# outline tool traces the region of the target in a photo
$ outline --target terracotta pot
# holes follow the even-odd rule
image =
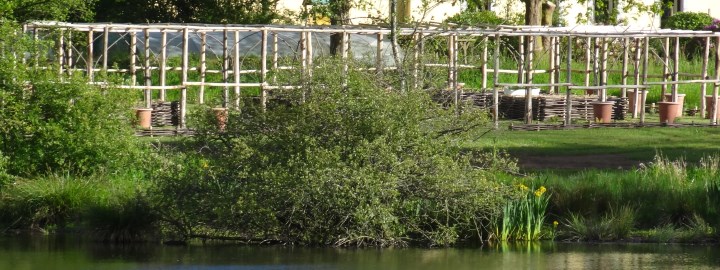
[[[592,103],[593,108],[593,112],[594,118],[597,123],[610,123],[612,120],[612,114],[614,102],[596,102]]]
[[[711,117],[712,110],[713,104],[712,99],[713,101],[713,96],[711,95],[706,95],[705,98],[706,103],[705,116],[706,119],[710,119]],[[719,107],[716,111],[717,118],[720,119],[720,109]],[[720,97],[718,97],[718,100],[720,100]],[[717,104],[719,103],[714,103]]]
[[[633,90],[629,90],[627,91],[628,103],[628,112],[632,113],[634,110],[636,102],[635,101],[635,91]],[[639,90],[638,95],[639,100],[640,98],[640,102],[642,102],[642,100],[646,100],[647,95],[648,91],[646,90]],[[639,104],[640,106],[638,112],[644,108],[644,104]]]
[[[217,127],[220,131],[224,131],[226,127],[228,115],[228,111],[227,108],[213,108],[212,110],[217,122]]]
[[[144,129],[150,129],[151,127],[151,118],[153,109],[151,108],[136,108],[135,110],[138,123],[139,126]]]
[[[677,94],[677,100],[674,102],[677,102],[679,105],[676,112],[676,117],[682,117],[683,113],[683,107],[685,94]],[[668,101],[668,102],[672,101],[672,94],[665,94],[665,96],[664,101]]]
[[[585,94],[588,95],[595,95],[596,93],[596,91],[594,90],[585,90]]]
[[[680,103],[676,102],[659,102],[659,108],[660,122],[663,123],[670,123],[668,124],[674,123],[675,119],[677,116],[677,111],[680,106]]]

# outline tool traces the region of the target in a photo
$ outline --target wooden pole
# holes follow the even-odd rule
[[[561,72],[561,60],[562,62],[561,55],[561,45],[562,47],[561,41],[561,37],[557,36],[559,37],[555,37],[556,39],[556,48],[555,56],[556,54],[555,67],[555,82],[560,82]],[[556,95],[559,91],[561,87],[556,87]],[[569,41],[567,42],[570,42],[570,38]]]
[[[526,71],[526,75],[527,77],[525,81],[526,83],[531,84],[533,83],[534,75],[534,58],[535,50],[533,49],[535,45],[536,41],[536,37],[534,36],[529,36],[528,39],[528,49],[526,50],[527,56],[526,60],[527,64]],[[539,42],[543,41],[541,40],[541,38]]]
[[[204,84],[206,80],[207,64],[206,58],[207,48],[207,32],[201,32],[200,35],[201,39],[200,58],[200,81],[199,94],[198,98],[199,104],[204,104],[205,85]]]
[[[94,72],[93,68],[94,62],[93,44],[94,38],[94,33],[93,28],[89,28],[88,35],[87,55],[86,60],[86,74],[90,82],[94,81]],[[132,45],[131,46],[131,56],[134,56],[134,51]],[[131,34],[131,38],[135,36]],[[131,44],[133,43],[131,40]],[[132,65],[133,61],[131,61]]]
[[[448,67],[448,73],[447,86],[451,91],[455,91],[455,89],[453,89],[453,82],[454,76],[453,72],[454,68],[455,61],[454,63],[455,48],[454,43],[455,45],[455,40],[456,36],[451,34],[450,36],[449,34],[447,39],[448,45],[448,64],[447,69]],[[457,95],[456,96],[455,94],[454,103],[457,107],[458,100],[457,102]]]
[[[533,83],[532,78],[532,69],[534,41],[534,36],[528,36],[527,57],[527,65],[526,69],[527,74],[526,83],[531,84]],[[531,86],[524,87],[526,91],[525,108],[525,124],[532,124],[532,95]]]
[[[188,28],[183,28],[183,36],[182,59],[182,80],[181,96],[180,111],[180,128],[186,128],[187,101],[187,88],[189,65],[189,32]],[[163,48],[167,45],[163,42]],[[164,65],[162,69],[165,69]]]
[[[382,52],[383,48],[383,33],[379,33],[375,36],[377,36],[376,51],[376,61],[375,65],[376,71],[376,75],[380,76],[383,72],[383,56]]]
[[[525,45],[524,36],[520,36],[519,39],[519,54],[518,71],[518,75],[517,82],[521,84],[525,82],[525,76],[524,72],[525,62]]]
[[[163,29],[161,32],[161,45],[160,43],[161,48],[160,65],[159,69],[160,73],[160,84],[162,87],[166,86],[166,78],[167,56],[167,32]],[[164,102],[166,98],[166,89],[160,89],[160,95],[159,99]],[[184,44],[187,41],[183,40]]]
[[[342,32],[342,37],[341,56],[343,60],[343,86],[347,86],[347,79],[349,66],[348,66],[347,62],[349,47],[349,36],[346,32]]]
[[[314,70],[313,63],[313,47],[312,36],[312,32],[307,32],[306,38],[307,58],[306,57],[307,65],[307,72],[309,77],[313,77],[313,68]]]
[[[572,83],[572,37],[568,35],[567,39],[566,74],[566,83]],[[565,120],[565,125],[569,126],[572,122],[572,92],[569,85],[566,88],[566,97]]]
[[[622,85],[627,85],[628,78],[629,72],[628,74],[629,54],[629,38],[623,38],[623,58],[621,75]],[[621,97],[626,99],[627,95],[627,89],[622,87],[621,92]]]
[[[59,32],[60,34],[58,42],[58,46],[56,51],[57,55],[58,67],[58,75],[62,76],[64,72],[64,67],[63,69],[65,55],[64,52],[64,45],[65,47],[64,40],[64,30],[60,30]]]
[[[67,50],[66,54],[66,58],[67,70],[68,75],[72,75],[73,73],[73,51],[72,36],[72,32],[68,32],[68,37],[66,49]]]
[[[418,89],[419,85],[419,81],[418,77],[419,73],[419,68],[421,60],[420,56],[420,52],[422,49],[422,38],[423,40],[422,32],[414,34],[414,41],[415,41],[413,61],[413,89]]]
[[[262,30],[261,53],[261,84],[262,82],[261,91],[261,99],[260,101],[262,110],[265,111],[267,102],[267,91],[266,87],[267,81],[267,58],[268,36],[268,30],[264,29]]]
[[[601,56],[602,60],[601,64],[600,85],[604,86],[607,85],[608,74],[607,67],[607,60],[608,56],[607,47],[607,42],[606,38],[602,38],[600,43],[602,43],[600,47],[602,55]],[[601,90],[601,95],[600,100],[603,102],[607,101],[607,88],[606,90],[605,88]]]
[[[138,59],[137,54],[137,33],[133,30],[131,30],[130,37],[131,37],[130,44],[130,64],[131,86],[135,86],[136,85],[136,81],[137,69],[136,60]],[[92,65],[89,66],[92,67]]]
[[[641,46],[640,46],[642,42],[640,38],[635,38],[635,50],[633,66],[634,68],[634,82],[636,85],[640,85],[640,73],[641,51]],[[640,102],[639,97],[641,89],[636,87],[634,90],[634,102],[632,114],[632,118],[637,118],[638,114],[639,102]],[[642,91],[647,91],[646,89],[642,89]]]
[[[674,56],[673,60],[674,66],[673,71],[672,78],[675,82],[679,81],[679,72],[680,50],[680,39],[679,37],[675,37],[675,45]],[[678,102],[678,89],[679,85],[675,83],[672,87],[672,102]],[[702,100],[705,97],[701,97]]]
[[[664,67],[663,82],[667,82],[669,78],[670,74],[669,62],[670,56],[670,39],[665,37],[664,42],[664,54],[663,63]],[[664,100],[666,92],[667,92],[667,85],[663,84],[661,87],[661,92],[660,101]]]
[[[103,70],[102,73],[105,78],[105,81],[107,81],[108,60],[109,46],[109,39],[110,27],[106,26],[104,27],[103,36],[103,51],[102,66]]]
[[[489,37],[490,36],[486,35],[483,38],[483,57],[481,71],[482,75],[481,80],[482,78],[482,82],[481,86],[483,90],[487,89],[487,79],[488,69],[487,71],[488,53]]]
[[[278,64],[278,55],[279,57],[278,50],[278,34],[277,32],[273,32],[273,49],[272,54],[273,52],[272,59],[272,69],[273,71],[272,82],[275,86],[277,84],[277,80]]]
[[[495,34],[495,45],[494,60],[493,97],[493,115],[494,129],[498,129],[499,125],[499,91],[498,87],[499,79],[500,57],[500,53],[501,39],[499,34]]]
[[[586,63],[585,70],[585,86],[590,86],[590,75],[592,71],[591,70],[591,46],[592,38],[588,37],[586,40],[586,50],[585,59]]]
[[[241,82],[241,78],[240,55],[240,48],[239,44],[240,38],[240,34],[239,30],[234,32],[233,47],[233,75],[236,86],[234,86],[234,105],[235,109],[240,109],[240,102],[241,90],[239,85],[236,85]]]
[[[644,41],[644,47],[643,51],[644,55],[643,64],[643,72],[642,83],[645,84],[648,82],[648,77],[649,51],[649,46],[650,38],[645,36]],[[645,113],[646,95],[640,95],[639,100],[640,98],[640,106],[638,106],[640,110],[640,122],[641,124],[645,122]],[[649,88],[648,91],[649,93]]]
[[[550,53],[549,54],[549,71],[550,69],[549,80],[550,84],[554,84],[556,81],[556,76],[557,70],[555,69],[556,63],[555,64],[556,56],[556,37],[549,37],[549,39],[550,45],[548,49]],[[554,85],[549,87],[549,92],[553,94],[556,94],[557,89]]]
[[[228,39],[228,30],[224,28],[223,35],[223,62],[222,75],[223,83],[228,83],[229,77],[229,62]],[[228,108],[229,100],[230,98],[229,93],[229,89],[227,86],[223,86],[223,95],[222,108]]]
[[[149,29],[146,28],[144,31],[144,80],[146,86],[152,86],[151,75],[151,70],[150,55],[151,53],[149,41],[150,39],[150,34]],[[151,108],[152,102],[152,90],[146,88],[145,92],[145,102],[146,108]]]
[[[705,45],[703,58],[702,65],[702,79],[705,80],[709,79],[708,75],[708,71],[710,51],[710,37],[705,37],[704,40]],[[700,113],[703,119],[706,115],[706,111],[707,105],[705,97],[707,94],[707,83],[701,84]]]
[[[720,87],[717,83],[714,84],[713,93],[711,113],[711,122],[714,126],[718,124],[717,109],[718,111],[718,94]],[[715,80],[720,80],[720,37],[717,37],[717,42],[718,46],[715,46],[716,50],[715,59]]]

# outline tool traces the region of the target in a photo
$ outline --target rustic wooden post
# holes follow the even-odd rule
[[[204,104],[205,83],[206,79],[207,67],[206,55],[207,51],[207,33],[204,31],[200,33],[201,42],[200,53],[200,80],[199,93],[198,100],[199,104]]]
[[[93,44],[94,38],[94,31],[92,27],[90,27],[88,31],[88,43],[87,47],[86,68],[86,74],[90,82],[94,81],[94,72],[93,68],[94,62]],[[132,48],[131,49],[131,55],[134,55]]]
[[[149,34],[150,36],[149,28],[145,28],[144,31],[144,76],[145,86],[148,86],[145,90],[145,102],[146,108],[151,108],[152,102],[152,90],[148,87],[152,86],[151,75],[151,68],[150,55],[151,53],[149,41],[150,39]]]
[[[451,90],[452,91],[454,91],[453,86],[453,81],[454,76],[453,72],[454,68],[455,61],[454,63],[455,48],[454,43],[455,45],[455,38],[457,37],[451,34],[447,36],[448,52],[448,65],[447,67],[448,71],[447,84],[447,88]],[[455,96],[454,104],[457,106],[457,101]]]
[[[708,74],[708,70],[710,51],[710,36],[704,38],[704,43],[705,43],[703,59],[702,64],[702,80],[709,80]],[[705,97],[707,94],[707,86],[706,82],[701,84],[700,113],[702,118],[705,117],[707,105]]]
[[[712,104],[711,113],[711,122],[714,126],[718,124],[717,109],[718,111],[718,93],[720,89],[720,85],[717,84],[720,79],[720,37],[717,37],[717,42],[718,46],[716,46],[715,61],[715,79],[716,81],[714,85],[713,92]]]
[[[186,128],[187,101],[187,88],[189,65],[189,30],[186,26],[183,30],[183,36],[182,59],[182,72],[181,78],[182,82],[180,108],[180,128]],[[163,43],[163,48],[165,45]]]
[[[528,36],[528,44],[526,52],[527,52],[527,68],[526,66],[527,73],[526,84],[533,84],[532,75],[532,66],[534,50],[531,48],[534,48],[534,42],[535,36]],[[532,124],[532,91],[530,86],[526,86],[525,89],[526,90],[525,97],[526,97],[525,102],[525,124]]]
[[[267,82],[267,58],[268,36],[268,32],[267,28],[262,30],[261,53],[261,97],[260,101],[262,110],[265,111],[267,102],[267,88],[266,90]]]
[[[670,57],[670,41],[669,37],[664,39],[664,49],[663,66],[664,64],[663,82],[667,83],[669,79],[670,73],[669,61]],[[661,93],[660,100],[663,100],[667,91],[667,84],[663,84],[661,87]]]
[[[572,82],[572,36],[568,36],[567,39],[566,74],[566,81],[568,85],[566,88],[566,101],[565,116],[565,120],[564,125],[568,126],[572,124],[572,108],[573,104],[572,97],[572,92],[570,86]]]
[[[495,43],[494,62],[493,95],[493,115],[494,129],[498,129],[499,125],[499,85],[498,87],[499,79],[500,57],[500,53],[501,39],[499,34],[495,34]]]
[[[620,83],[623,85],[627,85],[628,78],[629,72],[628,74],[629,54],[629,38],[625,37],[624,39],[623,37],[623,55],[621,77],[622,82]],[[621,91],[621,97],[626,98],[627,96],[627,88],[622,88]]]
[[[166,78],[167,56],[167,33],[165,29],[161,29],[161,48],[160,65],[159,69],[160,75],[160,84],[162,88],[160,91],[160,95],[159,99],[164,102],[166,98],[166,91],[164,88],[166,85]],[[185,40],[182,41],[185,42]]]
[[[489,37],[490,36],[486,35],[483,38],[483,58],[481,70],[482,74],[482,82],[481,86],[483,90],[487,89],[487,79],[488,69],[487,71],[488,53]]]
[[[586,40],[586,44],[585,59],[586,63],[585,68],[585,86],[590,86],[590,75],[592,71],[591,70],[591,45],[592,39],[593,38],[589,37]]]
[[[59,76],[62,76],[64,72],[64,67],[63,69],[65,55],[64,52],[64,45],[65,47],[64,40],[64,30],[61,29],[59,32],[58,46],[56,51],[57,55],[58,67],[59,68],[58,73]],[[61,79],[62,81],[62,77],[60,77]]]
[[[273,71],[272,82],[275,86],[277,83],[278,61],[278,34],[277,32],[273,32],[273,51],[272,59],[273,57],[272,67]]]
[[[679,71],[680,49],[680,37],[676,35],[675,40],[675,47],[673,61],[674,66],[673,71],[672,78],[674,82],[680,81],[679,80]],[[674,102],[678,102],[678,89],[679,85],[677,83],[672,85],[672,97],[671,101]],[[700,98],[704,100],[704,96]]]
[[[540,39],[540,43],[543,39],[539,36],[528,36],[528,48],[526,51],[527,55],[526,60],[527,65],[526,70],[526,77],[527,75],[525,82],[529,84],[533,84],[534,74],[534,55],[536,50],[529,48],[535,48],[536,39]]]
[[[343,84],[342,82],[343,87],[347,86],[347,79],[349,66],[348,66],[347,62],[349,47],[349,35],[344,30],[342,34],[341,51],[341,56],[343,60]]]
[[[524,71],[525,63],[525,45],[524,36],[520,36],[519,39],[519,56],[517,81],[520,85],[521,84],[525,82],[525,75]]]
[[[67,33],[68,36],[66,52],[66,57],[67,71],[68,75],[72,75],[73,73],[73,53],[72,34],[72,30]],[[24,56],[23,59],[24,61]]]
[[[555,69],[556,63],[555,64],[556,56],[556,37],[549,37],[549,42],[550,44],[548,49],[550,53],[549,54],[549,70],[550,72],[549,77],[549,81],[551,85],[549,88],[549,92],[552,94],[556,94],[556,86],[554,85],[556,81],[556,74],[557,70]]]
[[[240,87],[241,78],[240,55],[239,40],[240,42],[240,31],[234,31],[233,48],[233,73],[235,86],[234,87],[234,105],[235,109],[240,109],[240,98],[241,94]]]
[[[422,51],[423,36],[422,30],[420,33],[416,33],[413,37],[415,42],[413,58],[413,89],[418,89],[419,85],[419,69],[421,60],[420,55],[420,51]]]
[[[641,85],[640,78],[640,72],[641,52],[641,48],[640,46],[642,42],[640,38],[635,38],[635,45],[634,66],[633,64],[634,70],[634,81],[635,85]],[[632,114],[632,118],[638,118],[639,98],[641,88],[634,88],[634,101]],[[646,91],[646,88],[641,90]]]
[[[223,31],[223,62],[222,75],[223,83],[227,84],[229,79],[229,62],[228,39],[228,31],[226,27]],[[223,95],[222,108],[228,108],[230,98],[229,93],[229,88],[225,85],[223,87]]]
[[[602,38],[601,41],[601,56],[602,60],[601,64],[600,85],[603,86],[607,85],[608,74],[607,67],[608,49],[607,42],[606,38]],[[600,101],[604,102],[607,101],[607,88],[603,88],[601,91]]]
[[[375,62],[376,73],[379,77],[383,72],[383,56],[382,52],[383,48],[383,34],[381,33],[377,33],[376,35],[377,39],[376,48],[376,64]]]
[[[104,80],[107,81],[108,65],[109,42],[109,38],[110,28],[107,26],[104,27],[103,36],[103,48],[102,69],[103,67],[102,75],[105,77]]]
[[[131,28],[130,38],[131,36],[130,45],[130,63],[131,85],[133,88],[136,84],[136,80],[137,70],[136,60],[138,59],[137,54],[137,34],[134,29],[133,31]],[[92,65],[89,66],[92,67]]]
[[[644,52],[643,66],[643,70],[642,81],[643,85],[647,85],[648,74],[649,50],[650,37],[644,37],[644,47],[643,54]],[[639,99],[640,101],[640,106],[638,106],[640,110],[640,122],[642,125],[645,121],[645,113],[646,95],[640,95]]]
[[[307,55],[306,59],[307,63],[307,73],[309,77],[313,77],[313,68],[314,70],[313,63],[313,52],[312,33],[314,32],[308,31],[306,34],[306,41]]]

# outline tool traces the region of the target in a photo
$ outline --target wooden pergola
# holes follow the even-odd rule
[[[532,26],[492,26],[472,28],[429,26],[398,29],[397,34],[413,41],[411,46],[403,46],[403,57],[410,60],[408,67],[411,86],[418,87],[421,70],[432,68],[447,69],[447,88],[454,92],[454,102],[459,106],[461,91],[458,72],[474,68],[479,71],[482,89],[493,92],[493,119],[497,127],[499,119],[498,109],[500,90],[507,88],[525,89],[525,123],[532,123],[532,88],[540,87],[547,88],[549,93],[558,94],[564,88],[566,97],[564,124],[569,125],[572,120],[572,90],[598,91],[598,101],[606,101],[608,89],[621,89],[621,97],[627,97],[629,89],[634,89],[632,117],[645,122],[644,97],[640,90],[660,85],[663,93],[671,93],[673,102],[677,100],[678,88],[681,84],[700,84],[701,97],[706,96],[708,85],[712,87],[712,100],[717,101],[720,84],[720,46],[710,46],[714,42],[720,45],[720,34],[708,31],[692,31],[613,26],[538,27]],[[388,59],[390,29],[378,27],[356,27],[253,25],[106,24],[89,23],[33,22],[24,25],[24,31],[40,39],[54,38],[56,46],[53,63],[45,68],[57,68],[59,74],[83,73],[93,84],[108,84],[96,74],[120,73],[130,77],[115,87],[144,90],[144,105],[149,108],[153,100],[153,91],[158,91],[157,100],[164,101],[168,90],[180,90],[180,127],[184,128],[189,86],[199,88],[197,103],[205,103],[205,90],[210,87],[223,87],[223,107],[238,107],[241,88],[252,87],[260,89],[259,101],[264,108],[269,98],[268,91],[279,89],[300,89],[299,85],[282,85],[269,73],[281,70],[297,71],[304,76],[313,76],[313,60],[323,56],[328,35],[342,35],[339,57],[346,59],[359,47],[352,37],[363,36],[363,47],[374,54],[374,66],[363,68],[369,72],[383,73],[397,69],[396,64]],[[681,38],[694,38],[702,40],[702,75],[680,72]],[[444,55],[435,59],[425,58],[426,50],[425,42],[430,39],[441,39],[447,46]],[[468,56],[463,51],[468,39],[480,42],[477,60],[470,63],[460,58]],[[653,53],[661,60],[664,68],[663,74],[648,74],[649,59]],[[502,69],[501,55],[512,55],[514,69]],[[120,58],[129,63],[124,66],[113,65],[113,51],[121,50]],[[244,69],[241,62],[249,57],[258,57],[258,65]],[[608,69],[608,59],[620,58],[622,69],[617,70]],[[620,73],[622,78],[620,84],[608,84],[609,73]],[[501,74],[515,74],[518,80],[511,83],[500,82]],[[179,83],[168,84],[168,72],[180,73]],[[208,57],[216,57],[222,64],[220,68],[209,68]],[[716,103],[711,109],[710,124],[718,124]],[[548,83],[534,82],[536,74],[548,74]],[[650,44],[654,41],[663,45],[662,53],[653,52]],[[534,50],[536,42],[544,42],[548,48],[542,53]],[[241,74],[255,74],[257,80],[243,82]],[[283,54],[290,54],[295,62],[288,64],[280,60]],[[572,83],[573,76],[583,76],[585,84],[577,85]],[[208,74],[222,74],[221,81],[210,80]],[[712,79],[708,70],[714,53],[714,70]],[[547,57],[547,65],[538,66],[538,57]],[[700,114],[705,114],[706,102],[701,98]],[[584,69],[573,69],[573,63],[584,62]],[[510,38],[520,40],[511,46],[504,46]],[[191,56],[199,60],[198,66],[190,66]],[[173,66],[172,57],[180,57],[180,63]],[[151,80],[154,74],[159,77],[158,83]],[[661,81],[651,81],[647,78],[661,78]],[[197,48],[190,49],[190,44],[198,44]],[[143,80],[138,82],[136,78],[142,74]],[[572,59],[583,53],[582,59]],[[349,68],[346,60],[343,71]]]

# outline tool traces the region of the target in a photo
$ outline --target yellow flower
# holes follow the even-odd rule
[[[559,222],[557,221],[553,221],[553,227],[556,228],[559,224]]]
[[[542,186],[534,192],[535,196],[538,197],[542,196],[546,191],[546,188],[543,186]]]
[[[529,188],[523,184],[519,184],[517,185],[518,187],[521,191],[525,191],[529,190]]]
[[[203,160],[201,163],[201,167],[204,169],[207,169],[209,166],[207,161]]]

